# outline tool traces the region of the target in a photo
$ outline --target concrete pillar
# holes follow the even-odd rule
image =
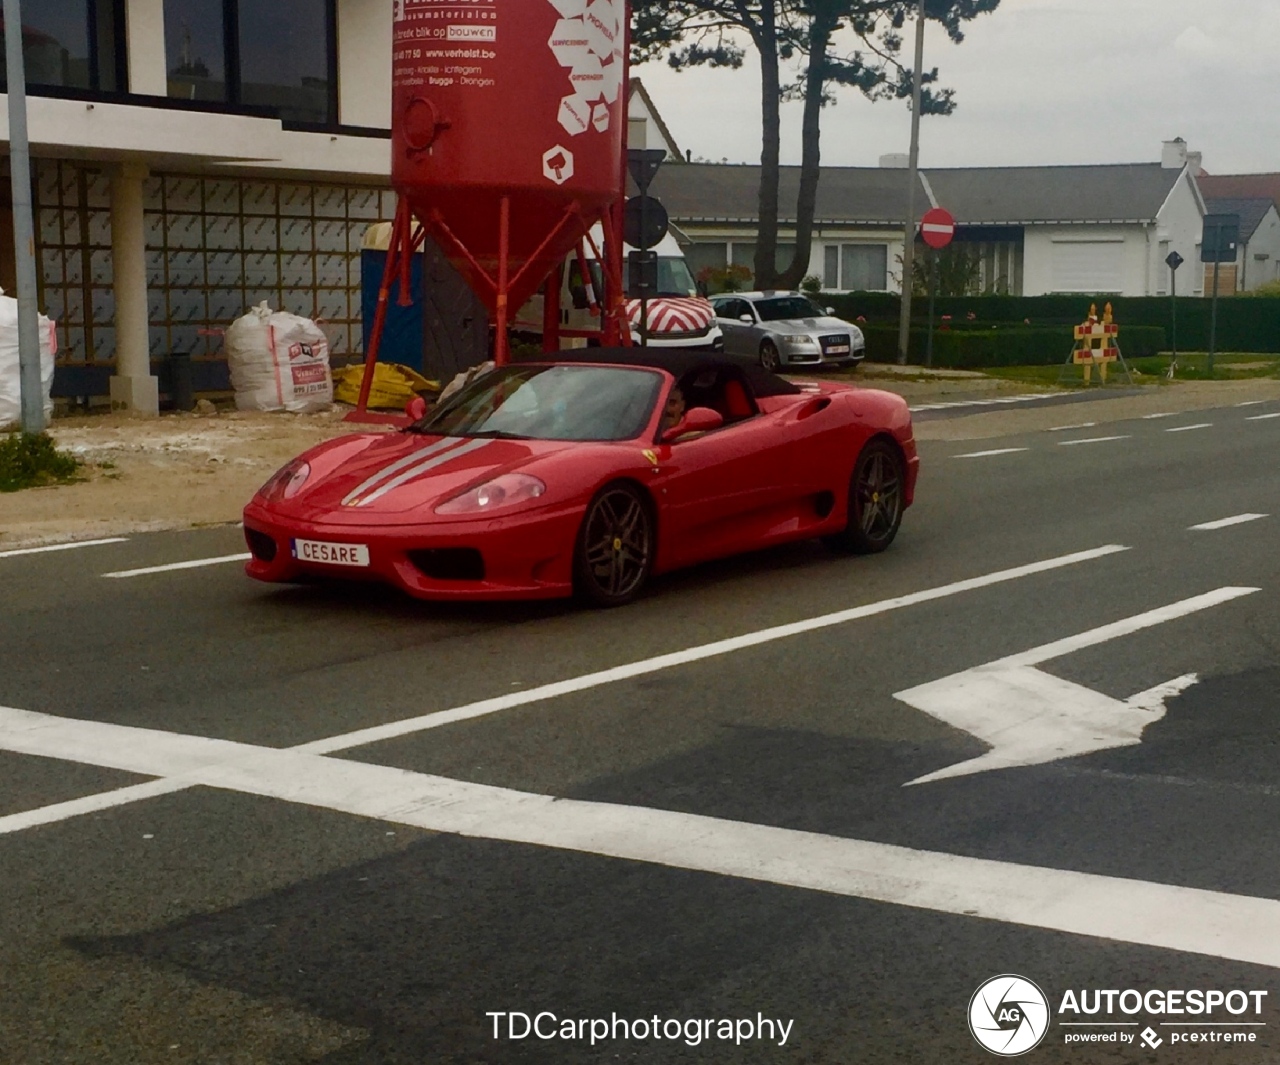
[[[149,172],[145,165],[125,162],[113,169],[111,180],[111,217],[113,285],[115,299],[117,350],[116,372],[110,383],[112,410],[129,410],[148,415],[159,414],[158,380],[150,373],[149,309],[145,253],[144,182]]]

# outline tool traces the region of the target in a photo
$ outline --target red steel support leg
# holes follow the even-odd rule
[[[564,268],[562,262],[551,273],[546,283],[544,298],[543,339],[543,353],[555,352],[561,350],[560,323],[561,304],[560,298],[563,281]]]
[[[398,204],[387,253],[374,321],[370,334],[369,349],[366,353],[365,369],[356,410],[348,417],[354,420],[362,420],[365,414],[373,380],[375,366],[385,325],[390,289],[397,275],[397,268],[402,245],[407,242],[407,232],[411,215],[407,202],[402,199]]]
[[[510,360],[508,329],[508,293],[510,226],[510,197],[503,196],[500,201],[498,274],[496,304],[494,361],[499,366],[506,366]]]

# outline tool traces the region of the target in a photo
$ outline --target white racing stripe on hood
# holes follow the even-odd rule
[[[385,478],[389,477],[408,466],[415,464],[445,449],[456,445],[456,438],[447,438],[399,459],[376,472],[348,494],[342,501],[343,506],[353,506],[357,499]]]
[[[469,440],[461,446],[443,453],[439,453],[423,462],[400,473],[357,502],[356,506],[368,506],[401,485],[436,467],[443,465],[464,454],[476,451],[493,443],[491,439]]]

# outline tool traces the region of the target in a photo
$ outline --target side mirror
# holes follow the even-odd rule
[[[755,324],[755,319],[749,314],[744,314],[739,316],[739,321],[745,324],[751,325]]]
[[[411,423],[415,423],[423,419],[428,414],[428,406],[425,399],[420,396],[415,396],[406,405],[405,412]]]
[[[702,407],[695,407],[688,410],[680,422],[662,435],[661,443],[671,443],[688,434],[709,432],[724,426],[724,417],[713,409]]]
[[[706,282],[702,280],[698,280],[696,283],[696,289],[699,296],[706,298],[709,296],[709,288]]]
[[[829,306],[825,308],[825,313],[829,315],[834,315],[835,311],[833,307]]]
[[[571,301],[574,309],[581,310],[588,309],[590,305],[585,286],[581,284],[570,285],[570,291]]]

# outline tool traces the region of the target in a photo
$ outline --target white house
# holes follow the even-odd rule
[[[1200,161],[1179,142],[1170,142],[1161,163],[1087,166],[930,169],[920,171],[917,213],[942,205],[958,219],[957,240],[973,249],[980,262],[982,288],[1018,295],[1057,293],[1155,295],[1168,293],[1169,271],[1163,263],[1172,250],[1194,262],[1201,235],[1204,204],[1194,180]],[[819,277],[827,290],[899,291],[908,179],[899,156],[888,156],[880,168],[823,168],[819,190],[809,274]],[[754,259],[759,167],[704,164],[667,167],[654,185],[679,227],[693,242],[685,251],[695,270],[732,264],[751,267]],[[781,173],[779,262],[789,262],[793,253],[798,167],[784,167]]]
[[[1224,294],[1253,291],[1263,285],[1280,279],[1280,214],[1274,201],[1266,198],[1206,198],[1206,205],[1210,214],[1235,215],[1240,219],[1239,245],[1235,264],[1219,264],[1219,293]],[[1205,266],[1206,286],[1212,291],[1212,266]]]

